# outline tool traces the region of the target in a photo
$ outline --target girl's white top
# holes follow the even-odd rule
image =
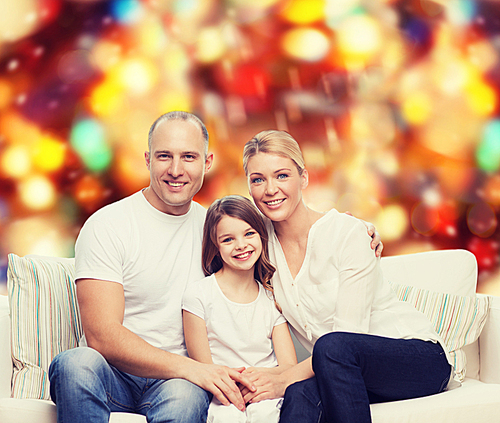
[[[214,364],[225,365],[231,367],[274,367],[278,365],[273,349],[271,338],[272,332],[275,326],[287,322],[276,308],[274,302],[260,283],[258,297],[250,303],[244,304],[233,302],[224,295],[218,284],[214,275],[210,275],[202,280],[189,284],[184,294],[182,308],[205,320],[212,359]]]
[[[364,224],[357,219],[332,209],[313,224],[309,232],[305,257],[298,274],[293,278],[288,267],[283,251],[270,221],[266,222],[270,237],[269,245],[271,261],[278,267],[272,281],[277,301],[282,308],[283,314],[290,324],[294,333],[305,348],[310,352],[318,338],[327,333],[335,331],[342,331],[378,335],[392,338],[428,340],[441,343],[447,355],[448,361],[452,363],[443,341],[434,330],[431,323],[423,314],[407,303],[399,301],[382,274],[379,260],[370,246],[370,239]]]

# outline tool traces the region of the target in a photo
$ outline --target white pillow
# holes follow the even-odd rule
[[[490,306],[491,297],[487,296],[477,297],[459,296],[431,291],[407,285],[402,285],[390,282],[400,301],[406,301],[425,314],[433,324],[436,331],[444,341],[454,362],[455,371],[461,382],[465,378],[466,370],[466,355],[462,349],[465,345],[469,345],[477,340],[485,324]]]
[[[10,304],[12,352],[14,371],[12,382],[12,397],[20,398],[50,399],[49,383],[47,371],[52,360],[59,352],[78,346],[82,331],[74,281],[74,259],[36,256],[20,257],[14,254],[8,254],[8,293]]]

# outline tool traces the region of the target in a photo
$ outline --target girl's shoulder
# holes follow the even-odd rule
[[[214,282],[216,283],[214,274],[202,278],[204,279],[194,281],[187,284],[184,295],[198,295],[210,289]]]

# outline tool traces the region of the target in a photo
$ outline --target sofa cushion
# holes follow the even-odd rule
[[[415,423],[430,422],[469,423],[474,422],[491,423],[499,421],[500,409],[500,384],[487,384],[474,379],[466,378],[461,387],[443,392],[439,394],[407,400],[374,404],[371,404],[372,423]]]
[[[24,399],[0,398],[0,422],[5,423],[35,422],[38,423],[57,423],[56,405],[51,401],[32,399]],[[146,417],[139,414],[116,412],[112,412],[110,415],[109,423],[146,423]]]
[[[466,372],[466,356],[462,348],[467,345],[471,344],[477,340],[486,322],[491,300],[490,296],[475,297],[463,296],[441,293],[406,285],[390,283],[400,300],[410,303],[418,310],[425,314],[432,323],[436,331],[442,338],[454,362],[455,371],[460,381],[464,380]]]
[[[82,333],[74,280],[74,259],[36,256],[20,257],[14,254],[8,254],[8,294],[10,303],[12,354],[14,366],[14,372],[12,380],[12,397],[17,398],[50,399],[48,369],[53,358],[60,352],[77,346]]]

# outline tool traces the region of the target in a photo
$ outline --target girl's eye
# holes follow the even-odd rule
[[[256,231],[248,231],[246,234],[246,236],[252,236],[256,234]]]
[[[227,243],[231,241],[233,239],[231,238],[226,238],[222,240],[222,243]]]

